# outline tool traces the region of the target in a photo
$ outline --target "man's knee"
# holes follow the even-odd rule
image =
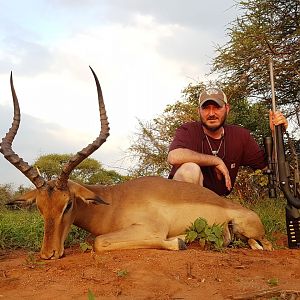
[[[200,168],[196,163],[188,162],[190,163],[186,163],[182,164],[176,172],[173,178],[174,179],[180,181],[190,182],[191,183],[203,185],[203,176]]]

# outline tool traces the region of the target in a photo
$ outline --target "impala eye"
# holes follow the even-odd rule
[[[72,206],[72,201],[70,201],[67,205],[64,211],[64,214],[68,212]]]

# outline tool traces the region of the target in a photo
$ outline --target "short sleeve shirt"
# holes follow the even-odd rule
[[[233,186],[240,166],[248,166],[255,170],[258,169],[263,169],[267,164],[265,158],[264,152],[251,135],[249,130],[237,125],[224,125],[224,135],[222,139],[214,139],[205,135],[203,128],[200,122],[189,122],[177,128],[175,136],[169,148],[169,151],[179,148],[186,148],[201,153],[212,155],[212,150],[219,150],[217,155],[223,160],[229,171],[231,181]],[[220,195],[226,195],[230,193],[226,188],[224,180],[217,180],[213,167],[201,167],[204,178],[204,186]],[[176,170],[181,166],[177,165],[172,167],[169,178],[173,178]]]

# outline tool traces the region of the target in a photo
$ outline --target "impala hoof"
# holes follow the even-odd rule
[[[182,239],[178,238],[178,246],[179,250],[186,250],[187,248],[186,244]]]

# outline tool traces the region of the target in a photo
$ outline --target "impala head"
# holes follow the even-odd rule
[[[63,170],[56,180],[47,181],[40,175],[38,171],[27,163],[12,150],[12,143],[19,127],[20,121],[20,110],[18,101],[13,84],[12,73],[10,78],[10,82],[14,106],[14,116],[12,125],[0,144],[0,151],[8,161],[17,168],[35,185],[36,189],[25,194],[17,199],[16,202],[30,204],[35,202],[44,220],[44,237],[41,252],[41,257],[45,259],[58,258],[62,256],[64,251],[64,242],[71,226],[75,218],[76,206],[77,200],[89,203],[106,203],[91,191],[80,185],[68,180],[70,174],[76,166],[100,147],[106,140],[109,134],[109,128],[101,88],[97,76],[91,68],[96,83],[97,89],[100,115],[101,129],[99,136],[93,142],[73,156],[63,167]]]

